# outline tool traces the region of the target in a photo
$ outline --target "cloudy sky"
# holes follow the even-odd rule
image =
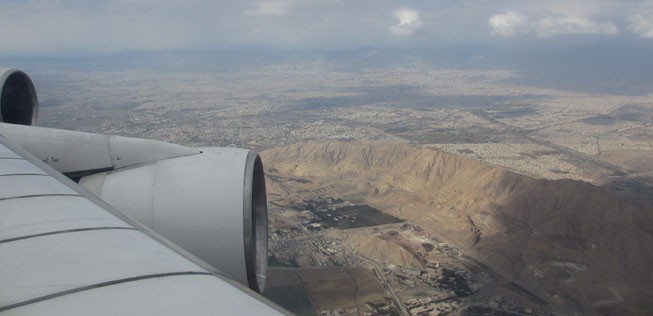
[[[349,49],[367,46],[392,47],[410,47],[440,43],[502,42],[515,43],[522,41],[547,43],[562,39],[591,37],[595,41],[608,40],[653,41],[653,0],[562,0],[540,1],[492,0],[430,0],[408,1],[372,0],[248,0],[241,1],[205,0],[110,0],[102,1],[78,0],[0,0],[0,56],[29,55],[49,56],[87,54],[108,54],[137,51],[225,49],[250,45],[262,45],[286,49]]]

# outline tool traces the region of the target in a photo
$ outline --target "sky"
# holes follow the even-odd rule
[[[455,0],[447,1],[429,0],[407,1],[371,0],[255,0],[234,1],[212,0],[109,0],[101,1],[79,0],[0,0],[0,56],[34,55],[38,56],[93,55],[159,50],[214,50],[251,46],[263,46],[282,49],[353,49],[366,46],[403,48],[408,49],[442,43],[509,43],[531,42],[559,45],[557,41],[572,38],[590,38],[594,41],[653,41],[653,0],[551,0],[547,1],[487,0]]]
[[[383,0],[232,0],[0,0],[0,64],[28,68],[39,62],[65,61],[66,67],[142,68],[175,71],[192,69],[223,71],[273,63],[324,60],[348,69],[410,63],[416,59],[445,68],[473,68],[512,69],[518,74],[516,82],[577,91],[640,94],[653,94],[653,0],[421,0],[405,1]]]

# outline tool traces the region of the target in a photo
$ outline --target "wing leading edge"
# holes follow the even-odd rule
[[[279,315],[287,313],[257,294],[230,280],[214,269],[116,210],[18,146],[0,136],[0,315],[29,314],[160,315],[194,314],[207,315]]]

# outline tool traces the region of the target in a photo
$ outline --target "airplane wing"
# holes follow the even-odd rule
[[[237,282],[232,281],[215,269],[115,209],[5,137],[0,136],[0,315],[54,314],[59,315],[193,315],[274,315],[288,313]]]

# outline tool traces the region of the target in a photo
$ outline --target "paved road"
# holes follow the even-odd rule
[[[504,127],[505,132],[542,146],[550,148],[567,157],[574,164],[582,168],[596,168],[610,172],[610,177],[616,177],[611,185],[605,185],[604,188],[613,193],[623,195],[625,193],[632,197],[639,199],[651,200],[653,191],[650,183],[634,177],[630,177],[621,167],[607,162],[590,155],[575,150],[543,139],[532,136],[531,133],[538,130],[531,130],[523,129],[503,123],[495,119],[490,115],[482,110],[471,111],[471,113],[488,121]],[[628,192],[623,192],[623,186],[629,186]]]
[[[399,297],[395,292],[391,285],[386,280],[381,268],[378,263],[373,260],[360,255],[357,255],[361,260],[371,265],[375,270],[375,274],[379,279],[381,281],[382,285],[386,290],[390,296],[400,314],[407,316],[410,316],[410,314],[403,304]]]
[[[620,176],[624,176],[626,175],[618,166],[602,161],[591,156],[561,145],[545,140],[533,137],[530,134],[533,130],[526,130],[498,121],[489,114],[482,110],[476,110],[471,113],[492,123],[504,127],[505,132],[525,139],[533,143],[556,150],[558,152],[566,155],[578,164],[587,164],[609,170],[615,175]]]

